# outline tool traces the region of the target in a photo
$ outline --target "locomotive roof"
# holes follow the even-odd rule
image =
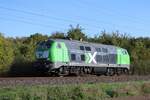
[[[69,43],[73,44],[77,44],[84,45],[82,44],[87,45],[98,46],[102,45],[100,46],[112,47],[121,48],[113,45],[107,45],[99,43],[95,43],[83,41],[74,40],[60,39],[49,39],[49,40],[61,42]]]

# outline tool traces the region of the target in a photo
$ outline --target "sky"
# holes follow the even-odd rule
[[[55,32],[65,32],[65,34],[70,27],[70,25],[76,27],[77,23],[78,24],[83,28],[83,32],[84,32],[89,36],[94,36],[100,33],[101,31],[106,30],[106,31],[111,33],[113,31],[119,30],[120,33],[125,33],[129,35],[129,36],[138,37],[150,37],[150,0],[0,0],[0,32],[4,34],[4,36],[9,37],[18,37],[29,36],[32,34],[37,33],[41,33],[44,35],[50,35]]]

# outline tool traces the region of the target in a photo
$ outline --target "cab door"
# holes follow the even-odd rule
[[[130,64],[130,59],[128,53],[125,49],[118,49],[117,52],[118,55],[117,60],[117,64]]]
[[[117,48],[117,64],[121,65],[119,64],[121,64],[122,53],[120,48]]]
[[[63,42],[60,43],[61,47],[62,58],[62,62],[69,62],[69,52],[67,47],[65,43]]]
[[[54,42],[50,50],[50,56],[51,54],[50,59],[52,62],[68,62],[69,60],[68,50],[64,42]]]

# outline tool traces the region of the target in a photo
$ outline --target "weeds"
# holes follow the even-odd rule
[[[130,82],[128,83],[109,83],[91,84],[72,85],[56,86],[45,85],[35,86],[21,86],[5,88],[0,88],[0,100],[102,100],[108,98],[112,98],[124,96],[130,96],[139,95],[150,94],[150,82]]]

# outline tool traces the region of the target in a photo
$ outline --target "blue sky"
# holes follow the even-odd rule
[[[70,28],[69,25],[77,26],[76,25],[78,24],[84,28],[84,32],[89,36],[93,36],[100,33],[103,30],[110,32],[118,30],[122,33],[126,33],[130,35],[130,36],[134,36],[139,37],[139,36],[146,37],[150,37],[150,11],[149,13],[150,7],[150,0],[0,0],[0,32],[4,33],[5,36],[14,37],[28,36],[37,32],[44,34],[50,35],[52,33],[57,31],[64,32],[68,32],[66,31]]]

